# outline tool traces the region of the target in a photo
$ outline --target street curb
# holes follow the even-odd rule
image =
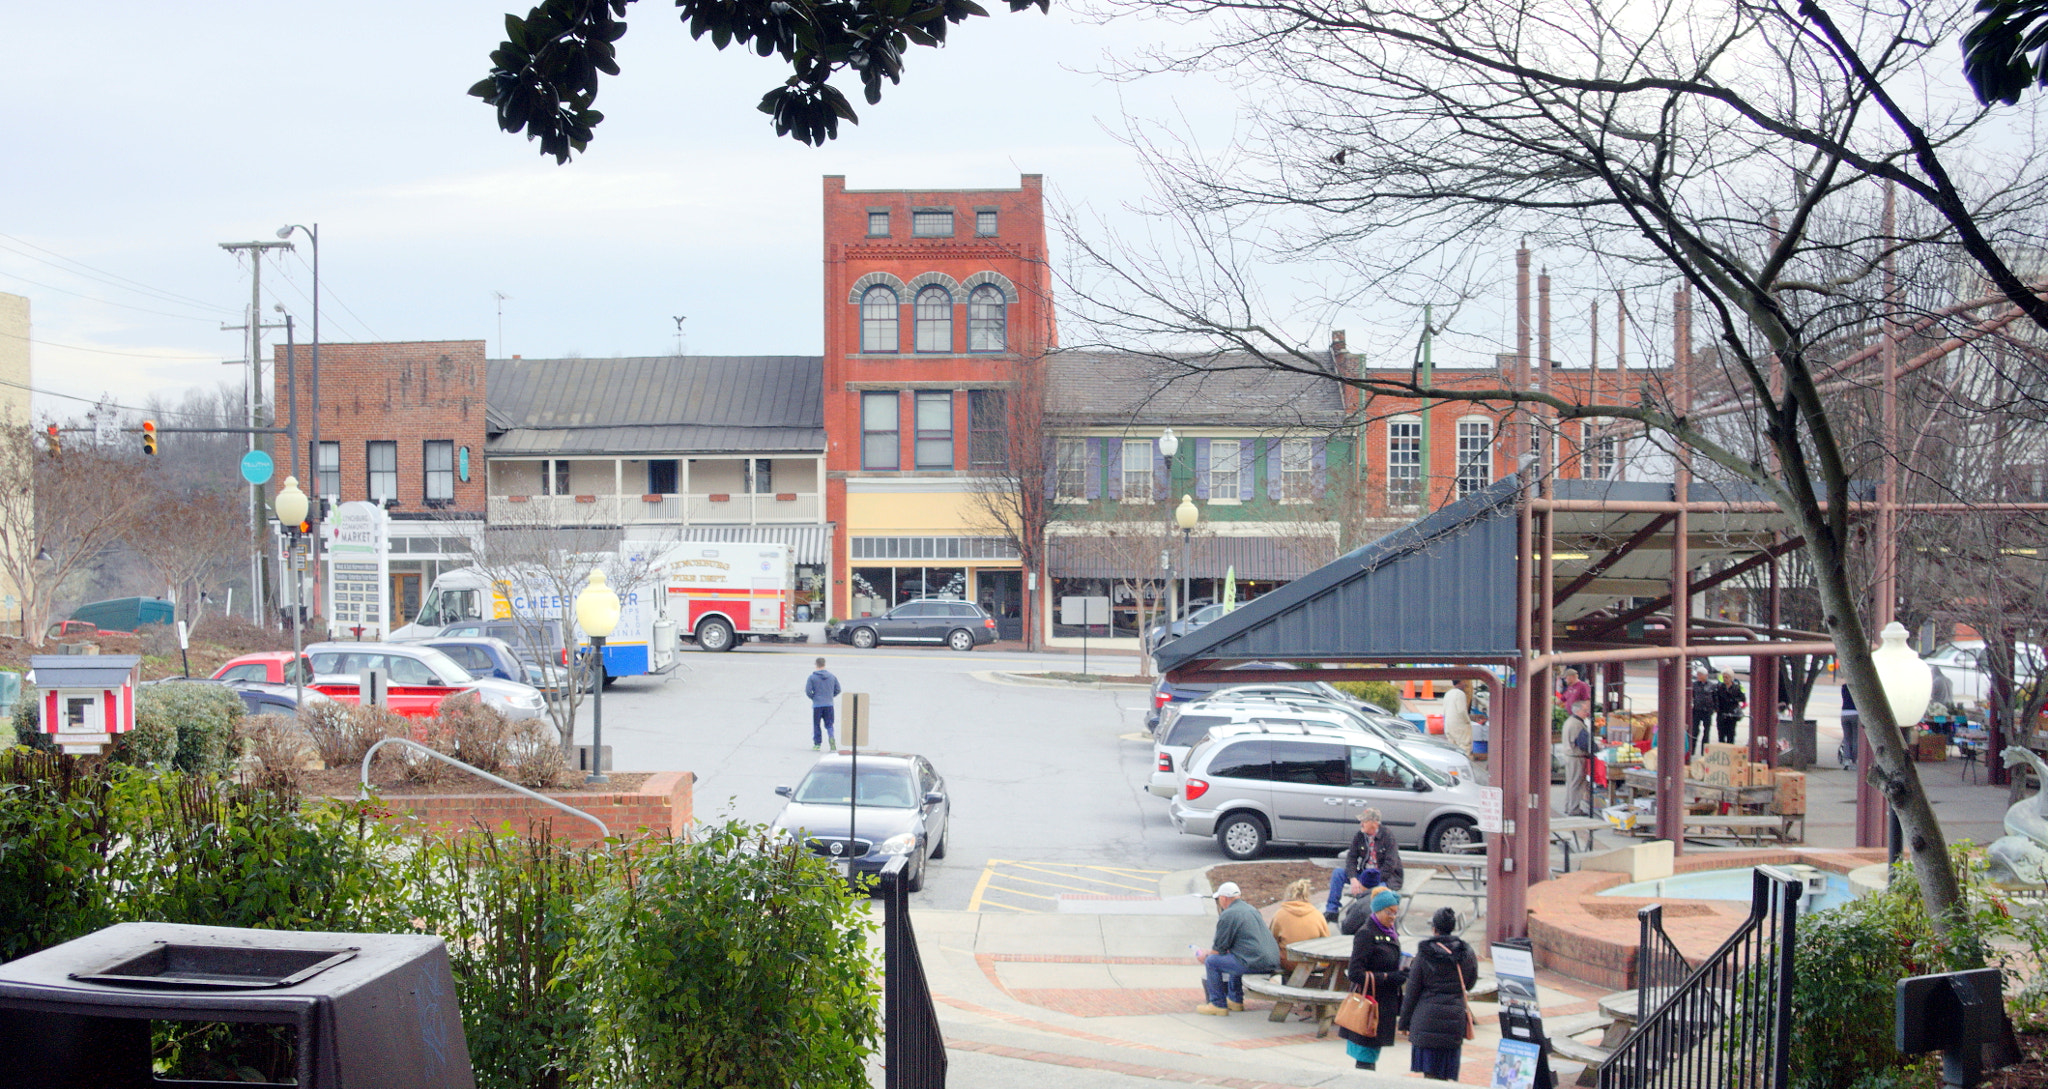
[[[976,679],[992,683],[1026,687],[1047,687],[1091,690],[1145,690],[1151,686],[1140,683],[1114,682],[1086,682],[1057,680],[1030,675],[996,671],[979,671],[969,674]]]

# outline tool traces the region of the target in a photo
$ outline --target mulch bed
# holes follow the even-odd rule
[[[1319,904],[1327,892],[1331,869],[1308,860],[1289,860],[1218,865],[1209,869],[1207,875],[1212,889],[1226,881],[1234,881],[1239,885],[1242,898],[1261,908],[1283,902],[1285,888],[1295,879],[1308,878],[1311,882],[1311,902]]]
[[[503,787],[451,768],[439,783],[423,784],[403,779],[396,769],[396,761],[386,761],[381,753],[372,768],[371,785],[382,796],[460,794],[512,794]],[[310,797],[355,797],[360,780],[360,766],[302,771],[300,794]],[[574,774],[574,781],[562,787],[542,789],[542,794],[575,794],[601,790],[605,792],[626,792],[636,790],[655,773],[608,772],[609,782],[600,787],[585,785],[579,772]]]
[[[2027,1059],[2019,1064],[1986,1074],[1979,1084],[1987,1089],[2040,1089],[2048,1086],[2048,1034],[2020,1034],[2019,1041]]]

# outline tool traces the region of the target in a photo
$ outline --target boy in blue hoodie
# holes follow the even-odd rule
[[[816,660],[816,669],[809,676],[805,685],[805,694],[810,698],[812,709],[812,721],[813,751],[821,749],[821,735],[826,744],[836,749],[836,740],[834,736],[835,718],[834,702],[841,691],[840,683],[835,676],[824,668],[825,660],[821,657]]]

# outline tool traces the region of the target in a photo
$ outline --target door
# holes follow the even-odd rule
[[[1273,739],[1272,744],[1273,809],[1275,816],[1274,838],[1309,844],[1342,846],[1348,843],[1357,821],[1346,745],[1328,741]]]
[[[1021,640],[1023,636],[1022,601],[1022,572],[1018,570],[981,570],[976,577],[978,602],[984,610],[997,620],[997,638],[1008,641]]]
[[[421,574],[393,572],[390,577],[390,613],[389,628],[394,629],[406,624],[419,613],[422,602]]]
[[[1356,822],[1358,809],[1371,805],[1381,811],[1383,824],[1390,829],[1398,843],[1413,847],[1420,846],[1423,820],[1435,804],[1428,794],[1415,791],[1419,776],[1399,758],[1375,748],[1353,745],[1349,750],[1351,793],[1355,798],[1352,820]]]

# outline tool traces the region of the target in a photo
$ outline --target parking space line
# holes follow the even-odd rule
[[[1138,891],[1152,891],[1155,886],[1118,883],[1120,882],[1098,881],[1095,884]],[[1024,863],[1020,868],[1027,872],[1058,874],[1061,872]],[[1058,887],[1070,888],[1076,891],[1092,891],[1089,885],[1062,885]],[[1034,881],[1030,878],[1019,876],[1012,879],[1028,881],[1038,884],[1055,884],[1052,882]]]
[[[1016,911],[1050,910],[1063,894],[1116,897],[1119,892],[1151,893],[1157,886],[1141,879],[1170,871],[1125,867],[993,858],[986,863],[968,905],[968,911],[1001,908]],[[1022,905],[1004,902],[997,897],[1014,896],[1028,901]],[[1050,893],[1031,889],[1056,890]]]
[[[972,911],[981,910],[984,895],[995,872],[994,867],[995,863],[992,859],[984,868],[970,897],[967,910]]]

